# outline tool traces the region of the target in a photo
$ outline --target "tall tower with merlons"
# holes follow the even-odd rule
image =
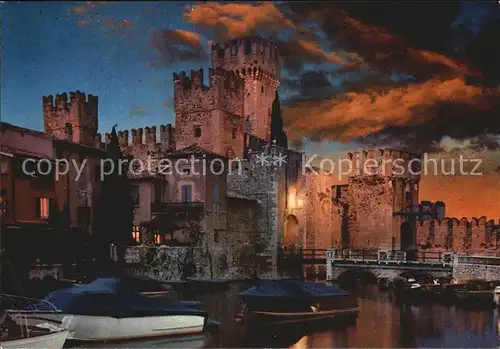
[[[257,37],[248,37],[230,40],[222,43],[216,43],[212,44],[211,52],[212,56],[212,67],[232,71],[244,80],[244,115],[249,121],[249,130],[245,130],[252,135],[265,141],[269,141],[270,131],[271,110],[277,88],[279,85],[281,60],[278,47],[271,42]]]

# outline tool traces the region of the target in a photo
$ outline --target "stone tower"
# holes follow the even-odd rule
[[[43,105],[44,128],[46,133],[58,139],[66,140],[80,144],[93,147],[97,141],[98,119],[98,96],[88,95],[79,91],[69,93],[69,101],[67,93],[57,94],[55,98],[51,95],[42,97]]]
[[[412,214],[418,210],[418,200],[420,173],[420,155],[387,149],[375,149],[377,150],[362,151],[348,154],[350,166],[350,172],[348,182],[348,243],[344,243],[352,248],[367,249],[376,248],[403,250],[413,249],[416,244],[416,236],[413,227],[416,215]]]
[[[209,68],[209,86],[203,85],[203,70],[192,71],[189,78],[185,72],[173,73],[174,88],[175,136],[176,149],[181,149],[196,144],[211,152],[225,156],[243,158],[243,136],[244,120],[243,116],[244,92],[244,81],[233,72],[218,68],[214,69]]]
[[[224,70],[233,71],[238,76],[243,78],[245,87],[244,96],[244,116],[250,120],[250,130],[246,131],[252,135],[265,141],[269,141],[270,133],[270,118],[272,105],[275,98],[275,94],[276,90],[279,85],[280,73],[280,56],[278,47],[269,41],[256,37],[246,37],[213,44],[211,50],[213,68],[223,68]]]

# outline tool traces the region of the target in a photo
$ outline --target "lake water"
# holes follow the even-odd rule
[[[251,334],[245,333],[234,321],[234,315],[241,311],[237,293],[247,288],[249,284],[231,284],[223,291],[195,295],[191,294],[189,298],[203,301],[212,319],[221,323],[221,334],[204,345],[214,348],[235,348],[250,347],[255,348],[284,347],[300,349],[305,348],[430,348],[491,348],[500,346],[500,337],[499,333],[500,317],[497,309],[462,309],[457,307],[435,304],[412,306],[401,306],[396,304],[389,292],[380,292],[376,286],[366,286],[354,292],[359,296],[360,313],[355,323],[339,324],[310,333],[295,328],[282,331],[274,337],[263,337],[256,333]],[[163,341],[129,342],[127,348],[173,348],[190,346],[176,344],[172,346]]]

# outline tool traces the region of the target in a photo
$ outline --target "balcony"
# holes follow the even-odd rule
[[[188,211],[194,211],[198,212],[204,210],[204,202],[177,202],[172,201],[168,202],[155,202],[151,203],[151,214],[161,214],[180,213]]]

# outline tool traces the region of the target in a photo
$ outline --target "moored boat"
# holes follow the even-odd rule
[[[31,336],[27,337],[12,339],[5,338],[0,340],[0,348],[5,349],[48,349],[46,348],[55,349],[62,349],[66,341],[69,332],[66,330],[62,330],[58,331],[46,332],[39,333],[31,332]]]
[[[492,305],[494,302],[494,290],[492,287],[491,283],[484,281],[480,280],[476,280],[473,282],[466,283],[459,287],[454,289],[455,296],[458,305]]]
[[[54,291],[45,300],[55,305],[57,312],[47,310],[43,303],[36,304],[31,311],[12,311],[11,316],[24,317],[28,319],[31,324],[50,321],[61,326],[69,331],[68,339],[76,341],[123,341],[137,339],[174,336],[185,336],[203,333],[208,320],[208,315],[205,310],[199,309],[199,302],[187,303],[173,303],[169,297],[153,297],[129,288],[130,280],[122,278],[109,277],[98,279],[88,284],[74,286],[70,288]]]
[[[295,280],[261,280],[254,286],[239,294],[240,298],[244,304],[242,313],[240,317],[244,320],[248,319],[251,325],[267,325],[302,322],[314,320],[353,317],[357,316],[359,309],[356,297],[348,292],[333,287],[323,283],[314,283]]]
[[[2,309],[0,318],[0,348],[5,349],[20,349],[24,348],[43,349],[49,348],[52,349],[62,349],[68,336],[69,331],[46,322],[39,323],[38,326],[30,326],[27,321],[19,322],[12,319],[8,311]],[[11,298],[28,300],[28,298],[2,294],[2,308],[4,308],[5,304],[10,302],[5,302],[6,298]]]

